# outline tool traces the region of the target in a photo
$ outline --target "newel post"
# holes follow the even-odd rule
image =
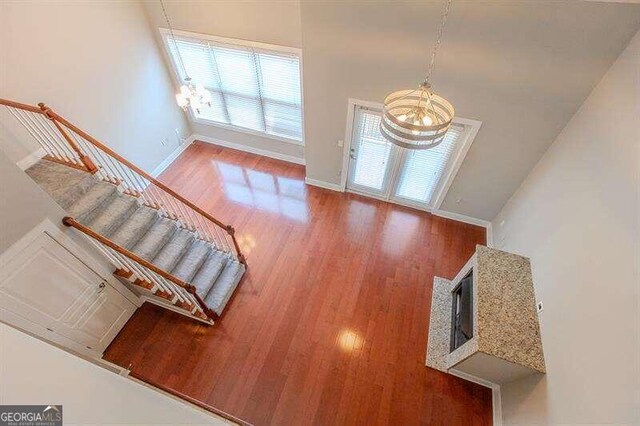
[[[57,115],[47,106],[43,103],[39,103],[38,106],[42,111],[46,118],[52,121],[55,126],[68,144],[78,156],[80,160],[86,168],[88,172],[93,173],[97,172],[98,170],[97,166],[93,162],[80,148],[76,142],[70,136],[64,129],[56,119]]]
[[[226,228],[227,233],[231,236],[235,249],[238,255],[239,262],[246,266],[247,268],[247,264],[245,256],[242,253],[239,245],[235,236],[235,230],[231,225],[227,225]]]

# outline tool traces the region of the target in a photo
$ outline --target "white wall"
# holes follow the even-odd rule
[[[0,404],[63,404],[63,419],[65,424],[228,424],[223,419],[198,410],[140,384],[109,371],[5,325],[0,322]]]
[[[23,172],[5,155],[0,150],[0,253],[2,253],[18,240],[46,218],[63,228],[61,221],[65,214],[64,210],[27,175]]]
[[[640,180],[640,34],[639,32],[493,222],[494,236],[497,247],[531,257],[536,295],[545,304],[540,319],[547,374],[517,381],[502,387],[503,412],[505,424],[535,424],[636,424],[640,423],[640,312],[639,308],[640,268],[639,184]]]
[[[179,139],[174,131],[178,128],[183,137],[188,137],[191,131],[182,111],[176,106],[168,72],[147,25],[142,8],[137,1],[47,2],[40,0],[24,2],[12,1],[0,3],[0,97],[31,104],[44,102],[64,117],[147,171],[151,171],[177,148]],[[24,148],[5,139],[0,145],[15,163],[33,149],[33,143]],[[165,137],[168,142],[164,147],[160,142]]]
[[[244,40],[255,41],[277,45],[301,48],[302,44],[301,37],[299,1],[213,1],[209,2],[188,0],[165,0],[165,6],[174,29]],[[250,148],[269,151],[302,160],[304,156],[303,146],[256,135],[251,135],[208,125],[192,123],[193,132],[207,137],[246,146]],[[160,4],[155,1],[147,1],[143,3],[150,28],[163,52],[167,68],[173,73],[172,66],[157,28],[168,28]]]

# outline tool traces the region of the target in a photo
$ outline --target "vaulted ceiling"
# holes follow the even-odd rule
[[[524,1],[510,0],[454,0],[433,76],[434,88],[454,104],[458,116],[482,121],[482,127],[457,175],[441,208],[456,213],[487,220],[492,219],[517,188],[640,27],[640,5],[636,2],[611,2],[568,0]],[[336,183],[340,181],[343,152],[336,142],[345,137],[347,101],[351,98],[381,102],[390,91],[416,86],[423,78],[445,1],[284,1],[206,2],[169,0],[166,4],[177,29],[299,47],[303,53],[304,108],[307,175],[311,178]],[[154,2],[144,2],[152,27],[164,26],[158,5]]]

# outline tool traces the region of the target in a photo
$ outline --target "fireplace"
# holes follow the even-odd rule
[[[451,353],[473,337],[473,269],[471,269],[452,290],[452,309],[451,330],[450,351]]]

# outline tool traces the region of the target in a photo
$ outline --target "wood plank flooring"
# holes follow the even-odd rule
[[[139,309],[107,350],[105,359],[125,367],[131,364],[134,374],[178,391],[256,425],[359,424],[395,424],[485,425],[491,423],[491,390],[425,367],[425,359],[433,275],[452,278],[473,252],[476,244],[485,244],[484,229],[364,197],[304,185],[304,167],[199,142],[191,146],[162,175],[160,179],[236,229],[242,247],[248,258],[248,271],[220,320],[213,326],[200,325],[177,314],[146,304]]]

